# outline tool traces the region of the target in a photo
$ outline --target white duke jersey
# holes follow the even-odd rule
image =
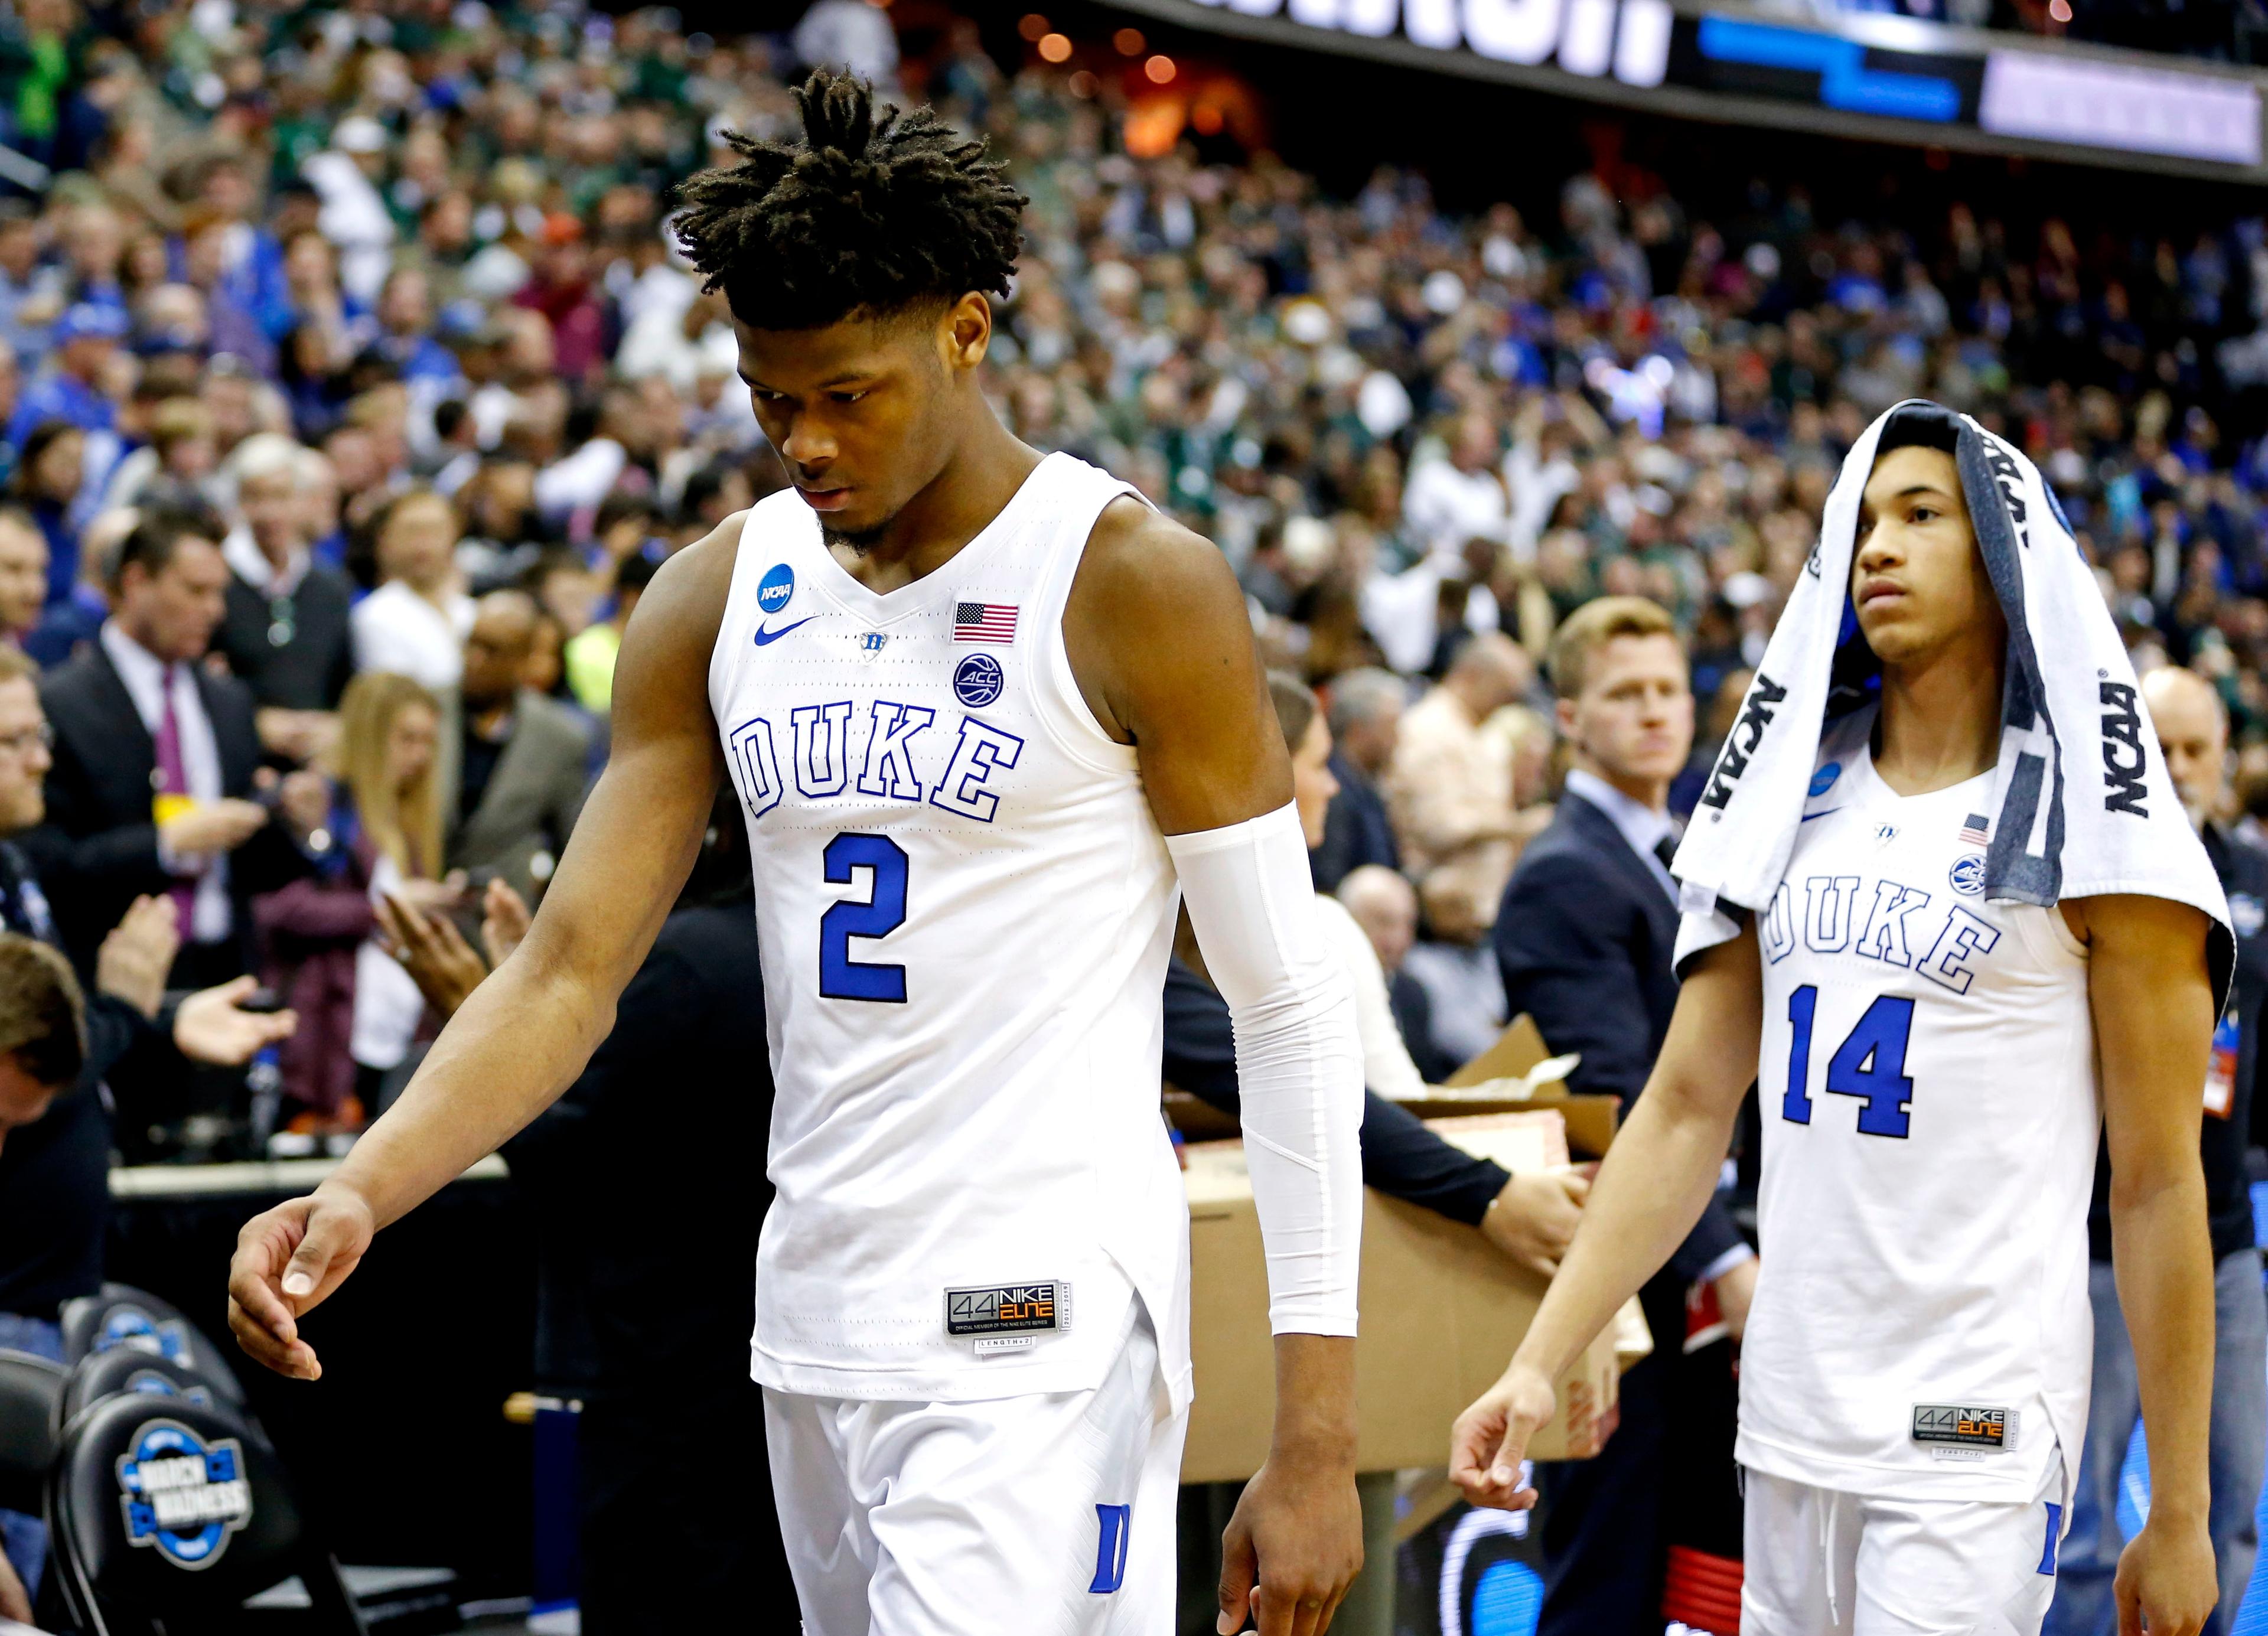
[[[949,1402],[1094,1389],[1117,1356],[1138,1299],[1149,1308],[1169,1393],[1188,1401],[1187,1204],[1160,1109],[1163,984],[1178,899],[1176,876],[1139,780],[1134,752],[1104,733],[1079,693],[1062,639],[1062,614],[1089,534],[1106,505],[1132,490],[1092,466],[1060,453],[1046,457],[998,517],[940,570],[885,594],[856,581],[825,549],[818,519],[791,490],[748,512],[710,671],[711,703],[748,825],[776,1094],[768,1169],[777,1193],[761,1236],[752,1372],[765,1387],[818,1396]]]
[[[2032,1501],[2050,1482],[2060,1448],[2067,1483],[2082,1447],[2092,1352],[2087,1223],[2101,1112],[2085,951],[2057,910],[1984,898],[1991,774],[1934,792],[1900,798],[1877,775],[1869,755],[1870,710],[1827,735],[1783,884],[1757,926],[1764,1004],[1758,1088],[1763,1124],[1759,1286],[1742,1348],[1738,1459],[1755,1469],[1813,1486],[1896,1498]]]

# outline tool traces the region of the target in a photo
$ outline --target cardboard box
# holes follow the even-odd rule
[[[1363,1319],[1358,1342],[1359,1470],[1379,1470],[1443,1465],[1454,1418],[1500,1374],[1535,1314],[1545,1285],[1507,1262],[1478,1232],[1421,1208],[1366,1190],[1359,1297]],[[1197,1391],[1182,1470],[1184,1482],[1238,1480],[1256,1472],[1268,1450],[1273,1414],[1273,1349],[1267,1320],[1268,1295],[1259,1229],[1240,1142],[1190,1143],[1186,1178],[1191,1212],[1192,1338]],[[1597,1446],[1570,1446],[1566,1426],[1568,1404],[1587,1405],[1595,1419],[1608,1415],[1618,1398],[1617,1329],[1611,1327],[1580,1356],[1560,1382],[1562,1411],[1530,1446],[1536,1459],[1586,1458]],[[1603,1116],[1606,1137],[1612,1131],[1611,1109]]]

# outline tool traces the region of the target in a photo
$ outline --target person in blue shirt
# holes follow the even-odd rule
[[[117,421],[116,403],[102,391],[100,384],[129,328],[123,310],[100,304],[81,301],[66,309],[53,327],[48,368],[26,385],[8,427],[8,441],[20,449],[33,430],[47,422],[58,419],[88,432],[112,432]]]

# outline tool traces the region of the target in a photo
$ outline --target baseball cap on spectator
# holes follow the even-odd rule
[[[381,153],[387,144],[385,128],[373,117],[357,114],[340,122],[333,135],[333,146],[341,151],[351,154]]]
[[[129,323],[126,313],[117,306],[94,302],[78,302],[67,308],[56,321],[51,333],[54,344],[60,346],[80,339],[95,338],[121,341],[129,334]]]

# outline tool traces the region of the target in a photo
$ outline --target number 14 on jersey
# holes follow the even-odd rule
[[[1875,998],[1829,1059],[1825,1074],[1825,1092],[1859,1099],[1856,1126],[1861,1133],[1904,1139],[1909,1137],[1913,1080],[1904,1072],[1915,1005],[1912,999],[1883,995]],[[1793,990],[1789,997],[1790,1040],[1787,1081],[1781,1109],[1786,1121],[1811,1124],[1815,1111],[1809,1088],[1814,1024],[1818,996],[1816,985],[1806,984]]]

